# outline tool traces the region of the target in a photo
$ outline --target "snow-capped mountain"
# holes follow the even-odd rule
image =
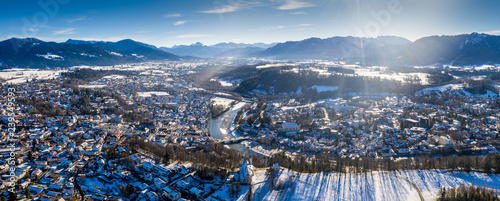
[[[465,34],[450,36],[433,36],[421,38],[410,45],[402,51],[400,55],[407,64],[422,65],[426,65],[438,63],[444,64],[463,65],[475,65],[500,63],[500,36],[486,35],[488,34],[471,33],[473,34]]]
[[[153,46],[129,40],[125,40],[116,42],[93,42],[69,40],[65,43],[47,42],[34,38],[11,38],[0,42],[0,62],[2,62],[2,68],[8,68],[17,66],[22,67],[40,68],[47,67],[65,67],[79,65],[110,65],[127,62],[137,62],[147,60],[172,59],[179,59],[179,57],[160,50]]]
[[[177,59],[178,57],[169,53],[163,51],[157,48],[156,46],[147,44],[129,39],[121,40],[116,42],[94,41],[88,41],[74,40],[70,39],[65,42],[71,44],[91,44],[99,47],[107,51],[112,52],[118,53],[122,55],[129,56],[135,56],[139,55],[146,59],[152,60],[173,59]]]
[[[246,57],[257,53],[275,45],[275,43],[270,44],[260,43],[249,44],[241,43],[235,43],[231,42],[227,43],[221,43],[213,45],[208,46],[199,42],[189,45],[181,45],[170,47],[172,48],[163,47],[159,48],[167,52],[182,56],[191,56],[208,58],[213,57]]]
[[[268,57],[288,59],[341,59],[356,60],[364,57],[366,59],[371,60],[375,58],[388,56],[399,51],[411,43],[411,41],[400,37],[390,36],[386,36],[374,38],[369,38],[349,37],[333,37],[324,39],[318,38],[311,38],[300,41],[289,41],[284,43],[280,43],[258,54],[263,57]]]
[[[500,63],[500,36],[496,36],[476,33],[467,34],[448,36],[431,36],[422,38],[412,42],[403,38],[391,36],[386,36],[374,38],[344,37],[335,37],[323,39],[317,38],[311,38],[300,41],[289,41],[284,43],[280,43],[259,53],[258,56],[282,59],[343,59],[352,63],[356,62],[368,64],[381,65],[429,65],[439,63],[443,64],[464,65],[476,65]]]

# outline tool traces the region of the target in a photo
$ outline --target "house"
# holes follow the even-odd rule
[[[162,192],[162,196],[163,196],[171,200],[177,200],[181,198],[181,194],[175,190],[168,186],[167,186],[163,188],[161,192]]]
[[[109,118],[108,123],[113,124],[119,124],[123,123],[123,122],[122,118],[115,117],[110,119]]]
[[[146,195],[149,200],[154,201],[158,201],[159,199],[158,195],[154,192],[150,191],[146,194]]]
[[[452,145],[452,141],[450,140],[448,136],[440,136],[438,139],[439,146],[440,145]]]
[[[131,157],[131,158],[133,162],[137,164],[141,162],[141,161],[137,155],[138,154],[134,154],[129,156]]]
[[[278,127],[278,130],[284,132],[296,132],[300,131],[300,125],[294,122],[279,122],[281,123],[277,123]]]
[[[167,184],[166,181],[162,180],[164,179],[159,178],[155,178],[154,180],[154,184],[156,188],[160,189],[164,188]]]
[[[144,162],[142,165],[143,169],[149,172],[153,171],[155,167],[155,166],[148,162]]]
[[[62,190],[63,185],[61,184],[50,184],[49,187],[51,190],[60,191]]]
[[[45,189],[33,186],[29,186],[28,188],[29,188],[32,195],[40,195],[43,191]]]

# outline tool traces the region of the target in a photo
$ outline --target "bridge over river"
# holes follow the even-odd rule
[[[246,140],[250,140],[252,138],[248,137],[237,137],[235,138],[228,138],[224,139],[220,139],[216,142],[219,142],[226,145],[237,143],[239,143]]]

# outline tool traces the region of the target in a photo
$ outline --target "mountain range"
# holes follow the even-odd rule
[[[311,38],[300,41],[291,41],[278,44],[259,53],[257,57],[265,57],[281,59],[341,59],[345,60],[349,63],[353,63],[357,62],[369,65],[429,65],[438,64],[467,65],[500,64],[500,36],[475,33],[470,34],[466,34],[447,36],[431,36],[422,38],[412,42],[404,38],[392,36],[386,36],[374,38],[344,37],[335,37],[323,39],[315,38]]]
[[[261,43],[250,44],[238,43],[221,43],[209,46],[198,43],[190,45],[181,45],[168,48],[155,46],[127,39],[116,42],[74,40],[70,39],[63,43],[47,42],[34,38],[13,38],[0,42],[0,68],[23,67],[39,68],[48,67],[63,67],[81,65],[110,65],[122,63],[152,60],[176,60],[193,57],[206,58],[223,57],[289,59],[340,59],[350,63],[357,63],[369,65],[427,65],[440,64],[463,65],[500,64],[500,36],[475,33],[467,34],[425,37],[412,42],[404,38],[393,36],[382,36],[375,38],[351,37],[311,38],[299,41],[290,41],[282,43],[265,44]]]
[[[203,44],[199,42],[189,45],[184,45],[174,46],[170,48],[165,47],[161,47],[160,49],[177,55],[184,56],[192,56],[205,58],[222,57],[246,57],[251,56],[263,51],[268,48],[273,47],[276,43],[267,44],[261,43],[248,44],[240,43],[221,43],[209,46]]]
[[[69,40],[63,43],[47,42],[34,38],[26,38],[22,39],[16,38],[11,38],[0,42],[0,60],[1,68],[22,67],[38,68],[51,67],[65,67],[81,65],[110,65],[133,62],[138,62],[148,60],[164,60],[162,59],[177,60],[181,57],[168,53],[159,49],[154,46],[138,42],[128,39],[115,42],[103,42],[89,41]]]

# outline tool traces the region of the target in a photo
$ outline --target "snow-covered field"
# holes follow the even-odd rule
[[[275,63],[271,64],[260,65],[255,68],[260,69],[275,67],[291,66],[295,66],[298,64],[292,63],[278,63],[274,64]]]
[[[316,90],[318,93],[330,91],[336,91],[340,88],[337,86],[321,86],[313,85],[311,88]]]
[[[113,75],[105,76],[101,79],[122,79],[126,77],[122,75],[118,75],[114,74]]]
[[[63,72],[67,72],[67,70],[45,70],[25,69],[10,69],[8,70],[0,71],[0,78],[6,79],[8,83],[19,83],[26,82],[27,79],[30,80],[34,78],[37,79],[41,80],[48,79],[52,79],[58,76]]]
[[[215,97],[211,99],[213,100],[211,101],[214,101],[214,105],[225,105],[223,106],[227,107],[234,101],[236,100],[227,98],[219,97]]]
[[[376,172],[364,174],[317,173],[311,174],[298,174],[287,169],[281,169],[279,180],[286,182],[292,175],[296,175],[293,184],[277,190],[270,190],[269,186],[266,181],[265,169],[256,171],[253,182],[254,184],[254,200],[420,200],[417,190],[408,181],[412,182],[422,193],[424,200],[434,200],[439,192],[440,187],[450,187],[457,186],[463,183],[467,185],[473,184],[485,186],[496,189],[500,189],[500,175],[489,175],[481,173],[451,173],[444,170],[406,170],[390,172]],[[244,200],[243,195],[239,200]]]
[[[103,88],[108,86],[106,85],[95,85],[90,84],[86,85],[80,85],[77,87],[84,88]]]
[[[464,89],[465,85],[463,84],[447,84],[449,85],[437,86],[439,87],[426,88],[421,90],[415,93],[422,93],[434,91],[438,92],[442,92],[455,90],[463,95],[473,97],[481,97],[486,98],[495,97],[498,95],[497,94],[487,89],[485,94],[473,94],[469,92]],[[498,85],[492,85],[496,88],[498,88]]]
[[[485,94],[473,94],[469,92],[464,89],[461,89],[461,90],[466,96],[479,97],[487,98],[496,97],[497,95],[497,94],[489,90],[488,91],[487,89]]]
[[[449,85],[437,86],[439,87],[426,88],[419,91],[417,93],[423,92],[436,91],[444,92],[445,91],[458,89],[463,88],[464,85],[462,84],[447,84]]]
[[[363,68],[359,68],[361,69],[355,69],[355,73],[360,76],[375,77],[379,77],[383,79],[394,80],[396,80],[404,82],[405,78],[410,77],[414,77],[414,76],[418,77],[421,81],[420,83],[424,85],[429,84],[427,76],[430,74],[424,73],[396,73],[398,74],[391,73],[387,73],[379,71],[375,71],[371,69]]]
[[[157,96],[169,96],[169,93],[168,92],[160,91],[150,91],[148,92],[137,92],[137,95],[141,97],[151,97],[153,94]]]

